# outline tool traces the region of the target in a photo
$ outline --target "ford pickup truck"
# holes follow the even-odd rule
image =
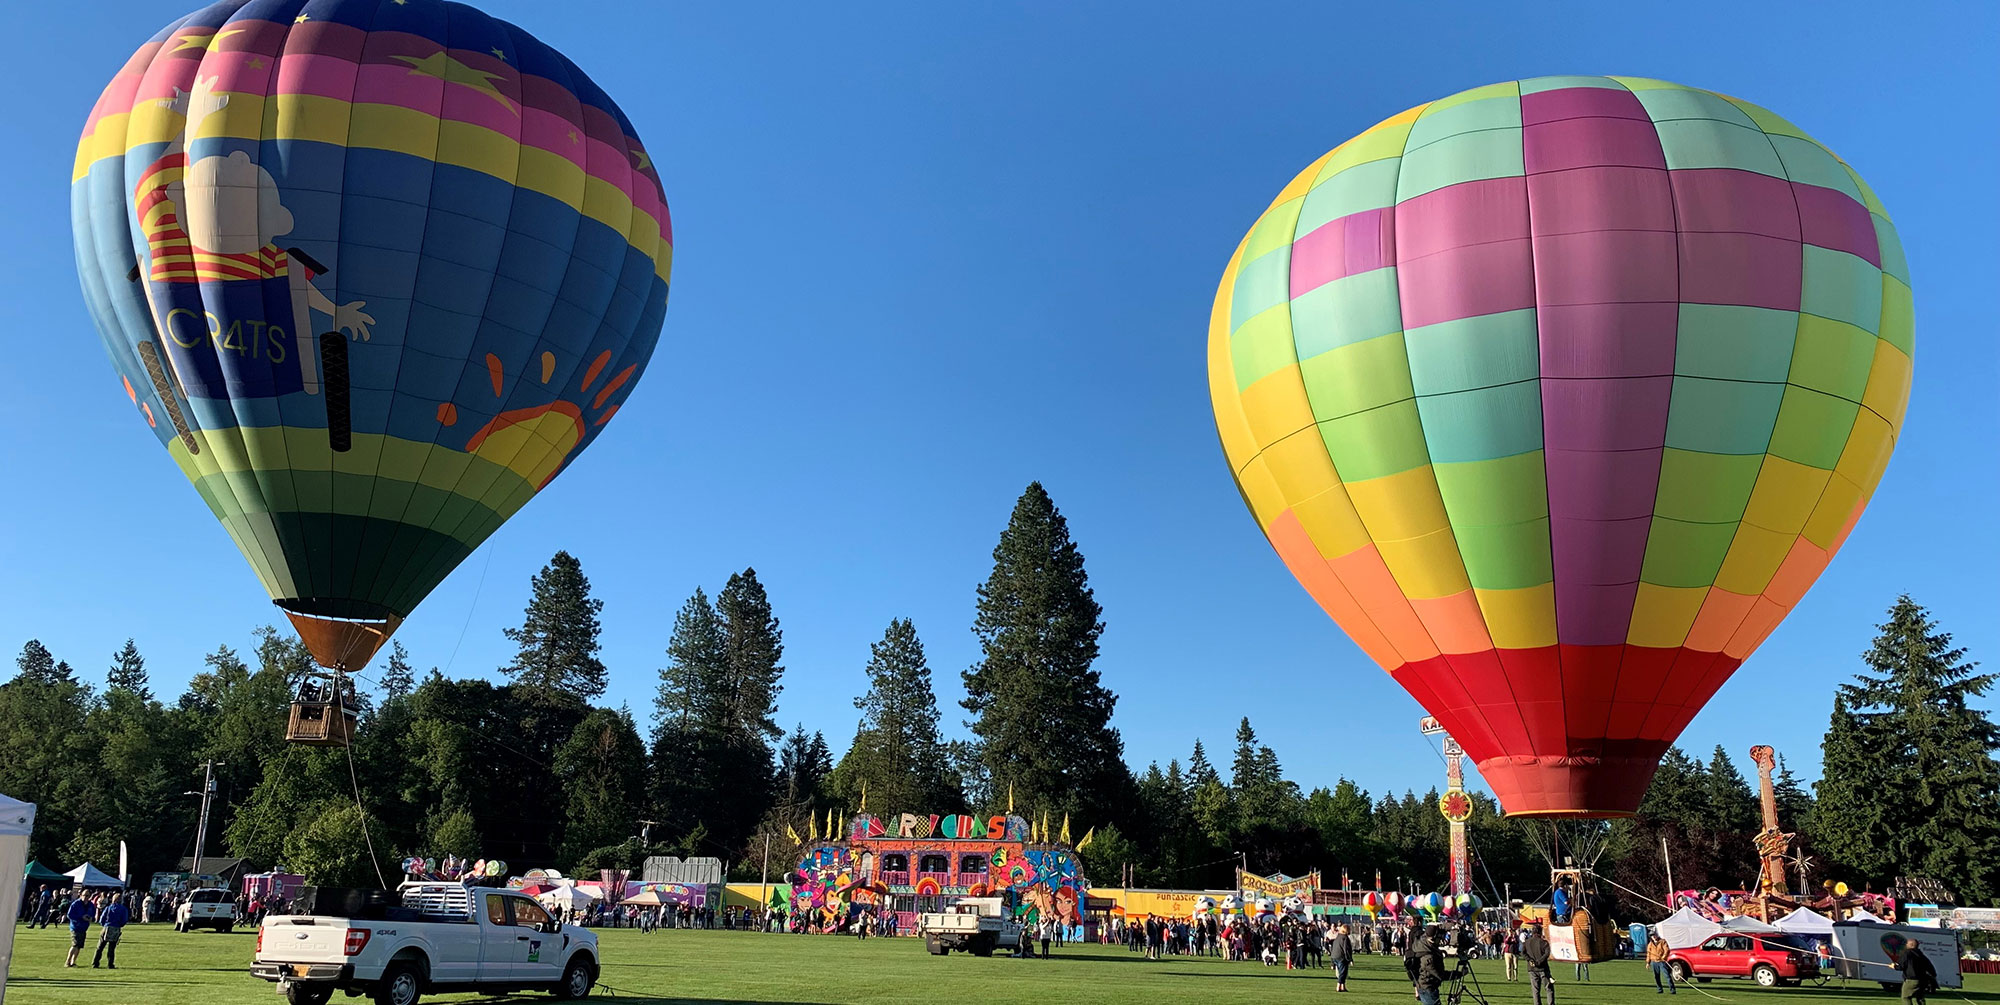
[[[327,910],[329,900],[345,909],[341,915],[313,914],[267,917],[259,928],[252,975],[276,983],[291,1005],[325,1005],[336,990],[372,996],[377,1005],[414,1005],[424,993],[548,991],[560,999],[586,998],[596,981],[600,967],[596,935],[582,928],[558,923],[531,898],[516,891],[443,882],[405,882],[393,896],[371,890],[377,897],[322,897],[313,910]]]
[[[918,932],[924,940],[927,951],[933,955],[947,955],[953,949],[989,957],[997,947],[1013,947],[1018,943],[1022,926],[1006,914],[1003,899],[995,897],[968,898],[957,901],[947,912],[920,914],[918,921]]]

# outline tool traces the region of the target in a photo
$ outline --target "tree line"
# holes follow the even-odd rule
[[[1096,830],[1081,854],[1093,881],[1179,888],[1227,888],[1239,862],[1260,873],[1321,871],[1325,882],[1438,889],[1447,881],[1448,832],[1435,791],[1372,794],[1347,777],[1309,791],[1286,777],[1277,755],[1242,719],[1224,766],[1197,740],[1185,759],[1131,769],[1113,715],[1117,700],[1094,667],[1105,622],[1068,524],[1039,483],[1018,498],[974,601],[979,660],[961,672],[968,738],[948,741],[922,639],[909,619],[892,619],[868,653],[854,732],[837,759],[824,735],[777,724],[785,665],[781,624],[754,568],[731,575],[713,596],[698,587],[674,616],[649,711],[600,704],[610,673],[598,656],[601,607],[577,558],[559,551],[534,578],[503,682],[418,673],[400,642],[363,681],[361,720],[350,749],[302,747],[284,742],[285,705],[314,665],[296,637],[260,628],[246,653],[221,645],[175,700],[155,696],[139,649],[130,639],[109,658],[102,689],[32,639],[0,693],[0,791],[41,804],[32,853],[48,863],[115,862],[118,840],[129,842],[135,876],[169,868],[192,848],[200,762],[218,762],[210,850],[299,871],[324,884],[393,881],[404,855],[492,857],[579,872],[637,865],[646,854],[715,855],[740,879],[778,878],[828,814],[1018,810]],[[1781,765],[1775,778],[1780,827],[1799,834],[1798,861],[1809,875],[1885,891],[1906,874],[1935,878],[1969,904],[2000,897],[2000,729],[1972,703],[1994,684],[1908,596],[1897,600],[1852,682],[1838,686],[1823,749],[1824,776],[1810,789]],[[1763,825],[1757,792],[1719,745],[1705,762],[1670,749],[1634,819],[1567,825],[1504,818],[1490,796],[1472,795],[1473,882],[1484,896],[1536,897],[1558,846],[1594,855],[1623,919],[1659,913],[1670,863],[1677,888],[1754,886],[1758,863],[1750,840]]]

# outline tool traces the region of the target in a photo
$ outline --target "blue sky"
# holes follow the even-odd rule
[[[1819,585],[1683,735],[1690,750],[1768,742],[1813,777],[1833,684],[1854,670],[1887,604],[1908,590],[1980,657],[1995,656],[1996,463],[1995,204],[1991,54],[2000,8],[1979,4],[1711,4],[1463,5],[1408,18],[1400,5],[714,5],[496,0],[485,5],[568,53],[625,107],[658,164],[673,211],[677,250],[666,332],[643,383],[599,442],[446,581],[399,632],[419,666],[490,675],[510,654],[500,629],[518,623],[530,576],[559,547],[578,555],[603,601],[610,697],[646,714],[673,612],[690,592],[753,565],[769,588],[788,643],[780,722],[824,730],[838,749],[851,734],[867,649],[892,617],[912,617],[927,646],[954,734],[976,587],[1017,493],[1039,478],[1069,518],[1108,621],[1100,664],[1134,765],[1185,755],[1198,736],[1222,759],[1244,714],[1307,787],[1348,775],[1373,792],[1436,784],[1443,769],[1415,728],[1420,708],[1321,614],[1265,544],[1228,478],[1206,402],[1204,345],[1209,304],[1229,251],[1279,188],[1317,155],[1388,114],[1474,85],[1548,73],[1613,73],[1658,77],[1735,94],[1788,116],[1856,166],[1892,212],[1912,263],[1918,324],[1917,373],[1904,441],[1866,517]],[[161,690],[176,694],[207,652],[277,618],[246,563],[129,409],[83,307],[70,253],[67,177],[84,114],[118,64],[181,6],[109,0],[21,7],[11,143],[0,187],[16,193],[0,248],[0,323],[16,348],[0,372],[0,647],[37,637],[94,678],[127,635],[137,638]]]

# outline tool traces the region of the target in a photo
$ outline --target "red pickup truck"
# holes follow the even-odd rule
[[[1770,987],[1818,977],[1818,960],[1814,954],[1767,936],[1726,933],[1713,936],[1696,947],[1674,950],[1669,955],[1669,965],[1676,979],[1686,981],[1691,978],[1704,981],[1717,977],[1751,977],[1761,986]]]

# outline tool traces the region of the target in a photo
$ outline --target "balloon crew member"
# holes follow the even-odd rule
[[[1645,949],[1645,957],[1656,986],[1656,993],[1664,992],[1678,994],[1670,967],[1669,960],[1670,947],[1655,930],[1648,939]]]
[[[1903,1002],[1924,1005],[1927,995],[1938,988],[1935,966],[1917,942],[1910,941],[1899,966],[1903,977],[1900,988],[1900,997]]]
[[[1522,941],[1522,954],[1528,966],[1530,982],[1533,989],[1536,1005],[1543,1005],[1543,994],[1545,987],[1548,994],[1548,1005],[1555,1005],[1555,985],[1550,969],[1551,950],[1549,944],[1543,935],[1541,923],[1531,923]]]

